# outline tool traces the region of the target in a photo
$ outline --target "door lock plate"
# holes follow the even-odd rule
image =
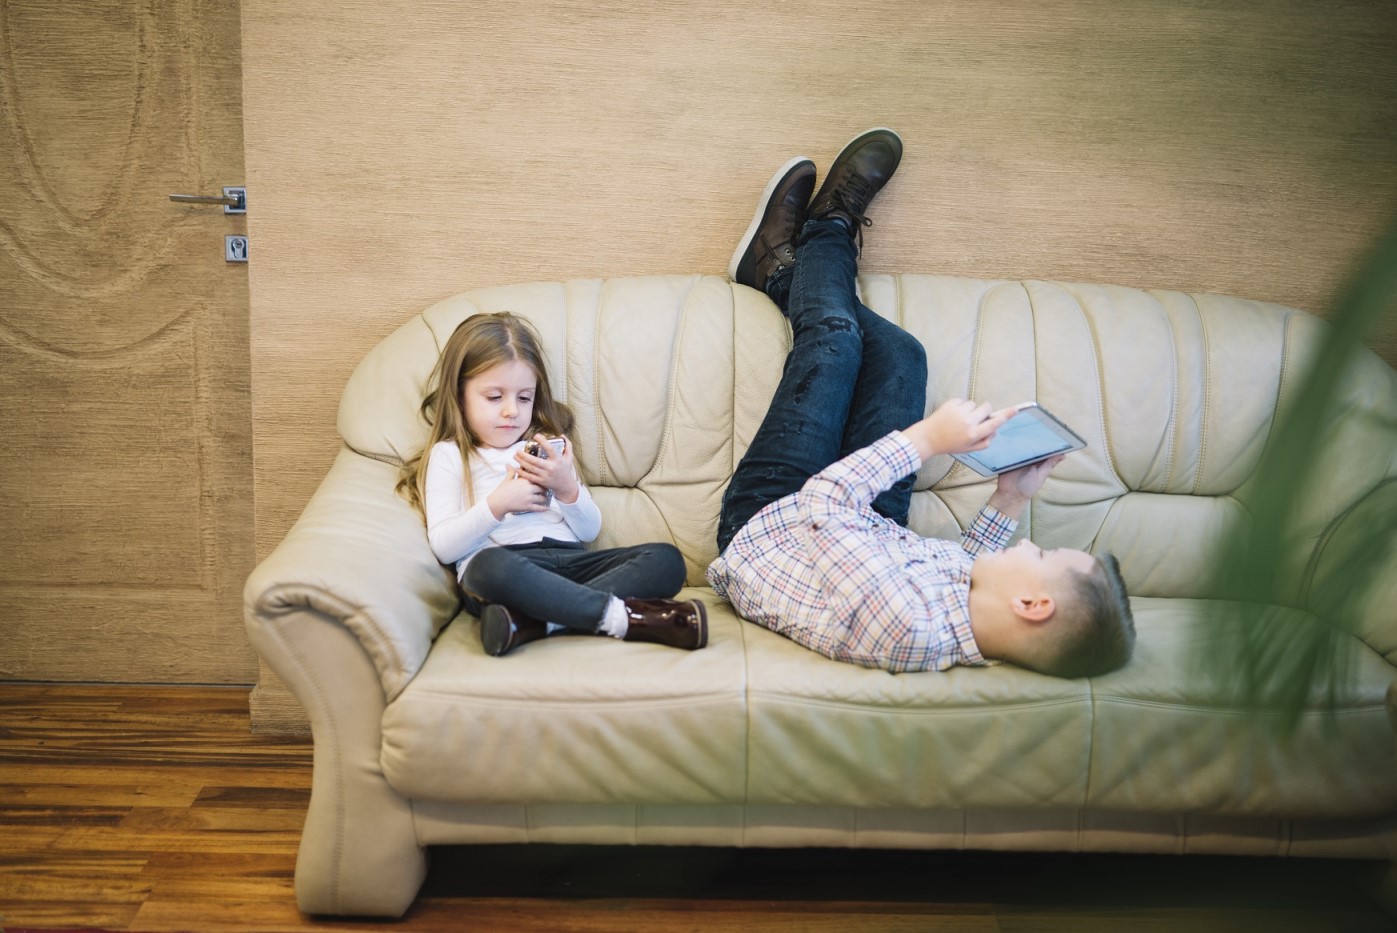
[[[248,237],[244,235],[226,235],[225,240],[225,259],[229,262],[248,262]]]

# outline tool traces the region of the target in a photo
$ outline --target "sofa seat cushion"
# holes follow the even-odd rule
[[[956,809],[995,806],[1015,808],[1080,807],[1085,799],[1091,752],[1092,707],[1089,681],[1051,678],[1007,665],[895,674],[827,659],[789,640],[753,625],[747,636],[752,743],[750,801],[765,804],[838,805],[863,808],[924,807]]]
[[[1392,670],[1378,654],[1352,639],[1354,665],[1331,722],[1314,707],[1305,713],[1295,739],[1286,741],[1242,711],[1232,682],[1221,681],[1201,663],[1207,627],[1255,624],[1259,608],[1231,605],[1215,617],[1204,600],[1141,598],[1134,601],[1139,643],[1130,665],[1106,677],[1063,681],[1006,665],[897,676],[819,658],[794,643],[755,627],[747,636],[751,743],[751,803],[972,809],[1000,807],[1199,812],[1252,816],[1278,814],[1330,817],[1370,815],[1397,810],[1397,754],[1386,736],[1384,691]],[[1306,612],[1268,607],[1288,625],[1317,624]]]
[[[745,625],[710,591],[693,588],[680,596],[703,598],[709,607],[709,645],[693,652],[602,637],[561,635],[526,645],[501,658],[486,656],[479,642],[479,622],[461,614],[440,634],[420,673],[386,709],[382,721],[382,765],[389,784],[406,797],[446,801],[606,803],[610,802],[741,803],[746,797],[746,665],[742,654]]]
[[[1315,689],[1292,736],[1283,738],[1270,721],[1241,708],[1237,679],[1222,677],[1204,661],[1204,653],[1235,641],[1239,627],[1257,625],[1262,613],[1282,630],[1325,624],[1308,613],[1293,609],[1196,600],[1137,597],[1131,600],[1138,633],[1135,654],[1127,667],[1092,682],[1095,719],[1089,805],[1099,809],[1198,812],[1235,815],[1340,818],[1397,813],[1397,745],[1387,724],[1385,691],[1394,678],[1392,668],[1378,653],[1351,635],[1339,635],[1348,650],[1345,675],[1332,694],[1332,716],[1323,710],[1327,698]],[[1276,641],[1278,651],[1301,649],[1283,634]]]
[[[461,614],[440,635],[421,673],[384,712],[382,764],[390,784],[410,798],[465,803],[598,803],[811,805],[859,807],[1077,809],[1331,818],[1367,816],[1397,811],[1397,756],[1392,743],[1371,741],[1387,733],[1384,694],[1391,669],[1381,657],[1355,640],[1351,670],[1332,720],[1310,708],[1293,739],[1283,740],[1243,711],[1231,683],[1201,664],[1208,626],[1255,625],[1258,609],[1235,605],[1216,615],[1205,600],[1142,598],[1134,600],[1139,642],[1130,666],[1099,679],[1062,681],[1006,665],[898,675],[832,661],[738,617],[710,591],[698,588],[686,592],[709,606],[710,646],[696,653],[585,636],[556,636],[495,659],[483,654],[475,618]],[[1270,607],[1268,611],[1297,626],[1317,624],[1307,613]]]

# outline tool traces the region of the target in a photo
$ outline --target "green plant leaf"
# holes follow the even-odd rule
[[[1283,735],[1293,734],[1306,710],[1332,714],[1350,681],[1360,638],[1378,615],[1385,615],[1389,628],[1397,618],[1397,609],[1382,598],[1382,587],[1390,585],[1397,557],[1397,496],[1379,486],[1360,504],[1361,514],[1341,517],[1330,530],[1342,532],[1323,541],[1325,574],[1314,586],[1301,588],[1306,614],[1282,610],[1280,593],[1295,591],[1285,559],[1302,536],[1299,524],[1305,504],[1326,491],[1319,453],[1339,418],[1385,419],[1381,432],[1391,437],[1393,413],[1355,410],[1341,399],[1344,377],[1367,356],[1362,343],[1378,320],[1397,308],[1397,226],[1394,222],[1379,241],[1332,311],[1326,338],[1304,376],[1293,403],[1281,413],[1254,477],[1250,524],[1234,527],[1219,545],[1209,591],[1222,597],[1202,619],[1209,629],[1203,661],[1217,681],[1230,687],[1234,700],[1265,719]],[[1260,609],[1253,623],[1238,624],[1237,603],[1248,603]]]

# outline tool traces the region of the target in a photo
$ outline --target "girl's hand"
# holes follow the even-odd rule
[[[951,399],[941,405],[925,418],[902,431],[916,448],[924,461],[934,455],[960,453],[984,449],[989,443],[998,429],[1019,410],[1017,405],[993,412],[988,404],[978,404],[964,399]]]
[[[513,471],[510,476],[498,485],[487,497],[487,504],[493,516],[498,520],[503,520],[509,513],[546,511],[549,507],[549,497],[547,491],[537,484],[521,476],[518,471]]]
[[[537,433],[533,438],[548,451],[548,458],[536,457],[521,450],[515,454],[519,475],[552,492],[561,502],[569,504],[576,501],[580,491],[570,445],[565,439],[563,452],[559,454],[547,444],[547,437]]]

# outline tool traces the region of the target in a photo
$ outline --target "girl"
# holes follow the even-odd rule
[[[687,649],[704,648],[707,640],[706,609],[699,600],[670,600],[683,585],[686,566],[674,545],[657,543],[604,550],[584,550],[583,542],[594,541],[600,530],[601,514],[576,472],[569,433],[574,423],[571,411],[551,394],[538,336],[523,318],[507,312],[471,316],[457,327],[442,352],[421,410],[432,427],[425,451],[405,464],[399,488],[424,515],[430,545],[440,562],[455,564],[468,610],[480,616],[483,649],[494,657],[560,628]]]

